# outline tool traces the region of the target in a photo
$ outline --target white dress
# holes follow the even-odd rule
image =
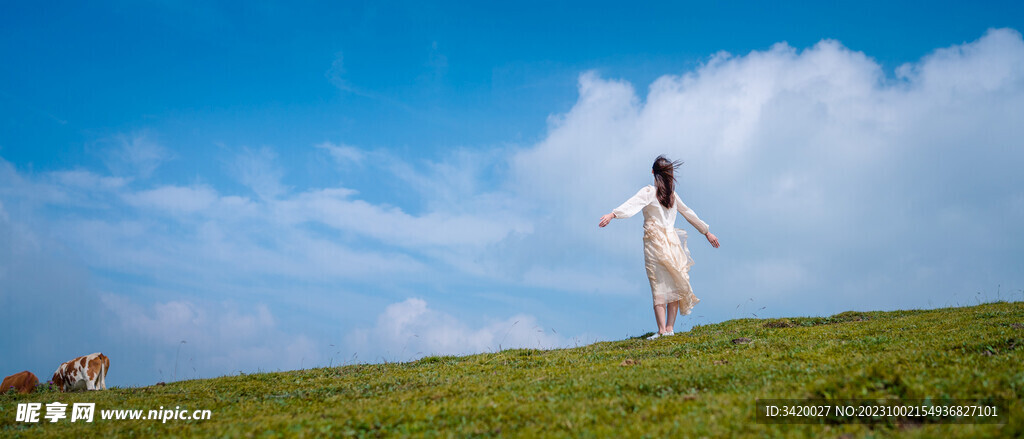
[[[693,210],[686,206],[677,194],[673,193],[674,200],[672,208],[664,208],[657,199],[655,187],[650,185],[643,188],[635,195],[613,211],[615,218],[629,218],[642,210],[644,219],[644,243],[645,265],[651,288],[654,304],[659,305],[678,302],[680,314],[689,314],[693,307],[700,301],[694,294],[690,285],[688,272],[693,263],[686,245],[686,231],[674,227],[677,212],[681,213],[687,221],[703,234],[709,233],[709,226],[697,217]]]

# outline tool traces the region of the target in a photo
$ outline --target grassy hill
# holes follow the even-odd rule
[[[28,395],[0,394],[0,436],[48,437],[129,435],[220,436],[480,436],[761,437],[1022,437],[1024,426],[1024,302],[998,302],[971,307],[889,312],[847,312],[826,318],[742,319],[695,327],[690,332],[652,341],[636,338],[569,349],[545,351],[522,349],[459,357],[428,357],[414,362],[336,367],[194,380],[141,388],[117,388],[104,392],[65,394],[43,391]],[[1006,398],[1010,420],[1004,425],[981,424],[801,425],[758,424],[754,419],[755,398]],[[91,424],[67,422],[15,423],[17,402],[96,402],[96,420]],[[210,421],[100,420],[101,409],[156,409],[161,406],[212,410]],[[742,336],[750,342],[733,343]]]

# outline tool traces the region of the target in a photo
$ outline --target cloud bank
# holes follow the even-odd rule
[[[642,259],[638,234],[619,231],[640,228],[638,222],[616,221],[608,232],[594,227],[595,220],[649,182],[649,165],[659,153],[685,160],[677,191],[709,224],[725,245],[713,252],[699,239],[690,239],[697,263],[692,276],[704,306],[722,311],[749,297],[794,312],[828,312],[850,308],[928,307],[955,304],[955,296],[1024,283],[1012,262],[1022,256],[1020,201],[1023,193],[1018,165],[1024,162],[1020,118],[1024,113],[1024,45],[1017,31],[998,28],[977,41],[935,51],[917,62],[900,66],[890,77],[869,57],[828,39],[802,51],[782,43],[741,56],[719,53],[690,73],[662,76],[640,97],[631,84],[588,73],[581,76],[578,102],[568,113],[552,117],[549,135],[538,144],[513,155],[510,188],[521,205],[555,206],[534,225],[536,239],[529,246],[538,256],[536,265],[629,276],[623,266],[636,275],[636,260]],[[558,249],[577,249],[570,258]]]
[[[376,325],[371,329],[358,329],[349,334],[347,343],[358,352],[379,355],[379,359],[389,360],[404,360],[430,355],[451,355],[498,351],[510,347],[526,347],[538,349],[547,349],[567,346],[567,341],[556,333],[542,327],[532,315],[515,315],[503,321],[492,322],[478,328],[471,328],[457,317],[429,308],[425,300],[412,298],[387,306],[377,319]],[[370,357],[363,360],[373,361],[378,359]]]

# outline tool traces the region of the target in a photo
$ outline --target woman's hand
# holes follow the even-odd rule
[[[599,227],[604,227],[609,224],[611,220],[615,218],[615,217],[614,213],[610,213],[601,217],[600,220]]]
[[[715,248],[719,248],[719,242],[716,236],[710,232],[706,234],[706,237],[711,245]]]

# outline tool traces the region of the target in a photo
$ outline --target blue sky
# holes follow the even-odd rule
[[[0,306],[15,316],[4,320],[1,342],[0,374],[28,369],[46,379],[61,361],[99,350],[111,357],[113,386],[353,362],[403,360],[429,354],[491,351],[512,346],[568,346],[647,332],[654,327],[642,257],[639,220],[618,220],[598,230],[596,220],[648,182],[650,162],[658,153],[685,160],[678,192],[723,241],[715,251],[690,227],[694,287],[702,301],[681,327],[739,317],[830,314],[851,309],[927,308],[1023,297],[1024,189],[1019,174],[1024,96],[1024,13],[1012,2],[939,2],[924,10],[912,3],[742,2],[643,5],[531,2],[502,4],[328,2],[296,8],[284,3],[114,2],[86,6],[70,3],[6,5],[0,25],[0,258]]]

